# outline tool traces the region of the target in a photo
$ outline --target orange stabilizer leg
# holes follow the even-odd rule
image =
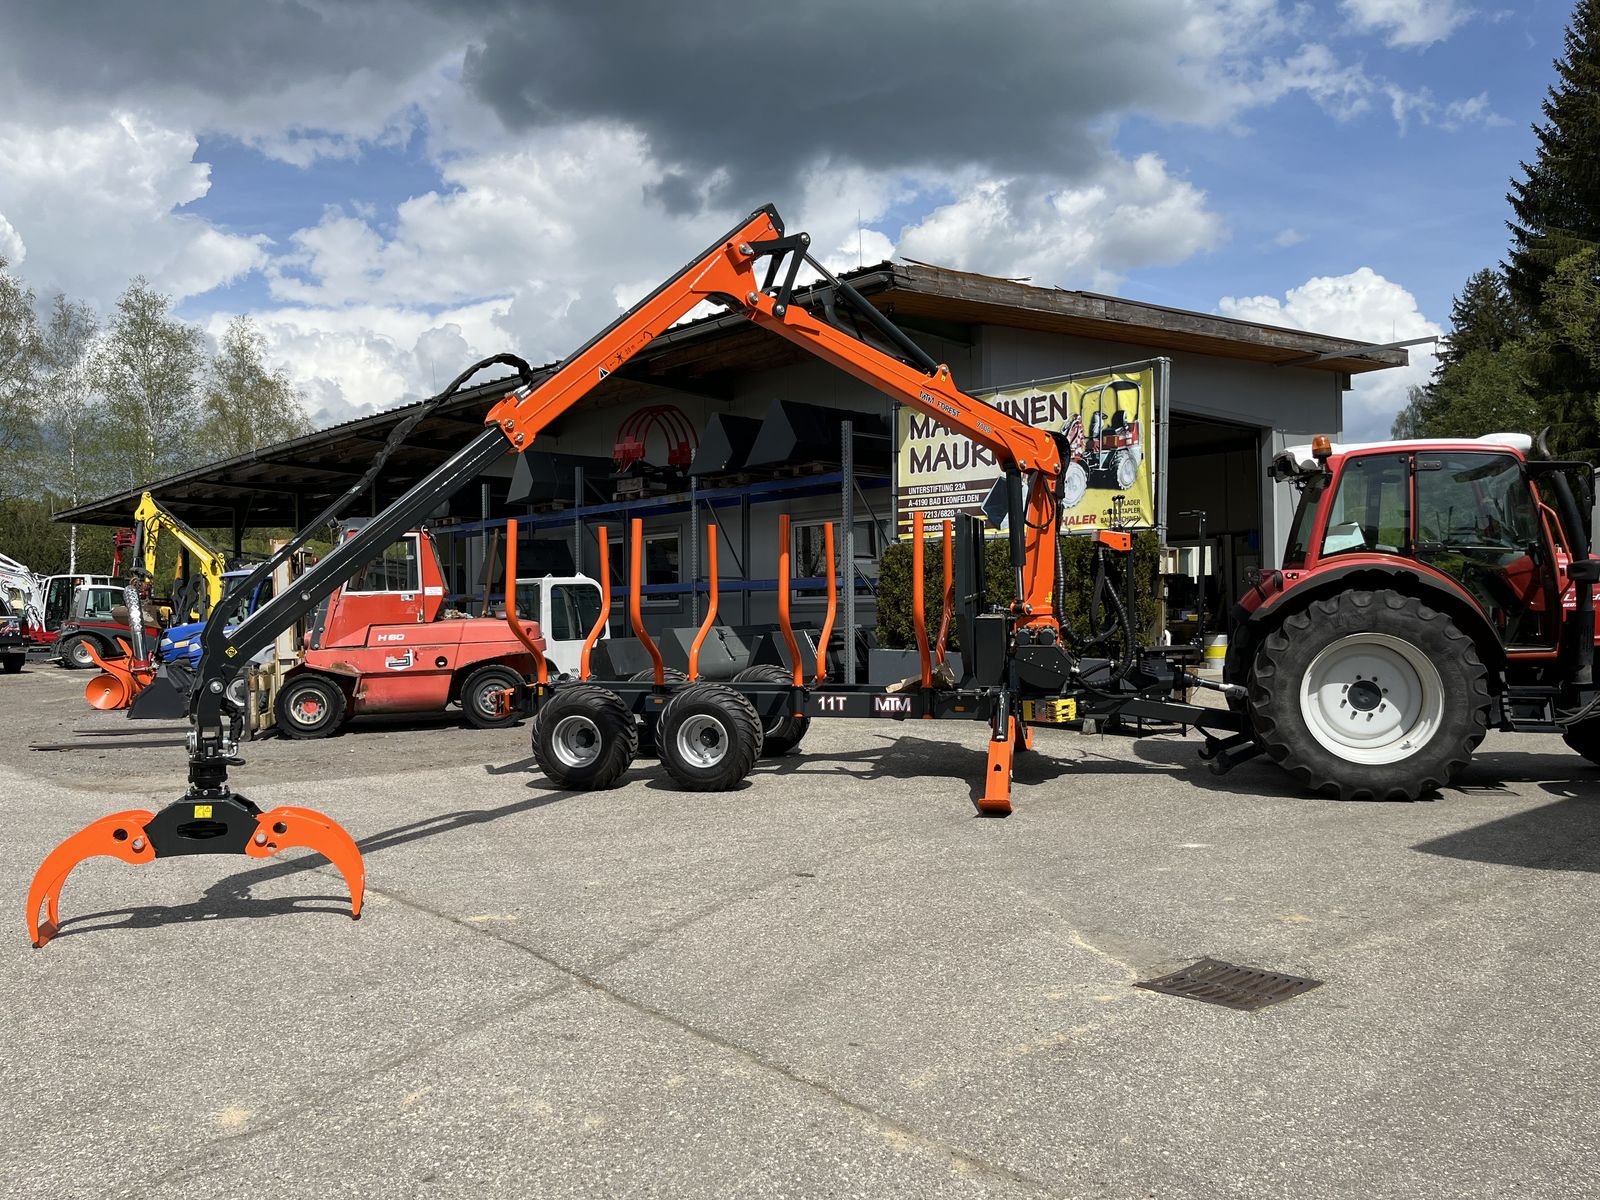
[[[350,895],[352,919],[359,919],[364,898],[364,862],[359,848],[346,829],[321,812],[295,806],[282,806],[258,815],[256,831],[244,851],[250,857],[267,858],[287,848],[306,848],[321,854],[342,874]]]
[[[993,736],[989,744],[984,793],[977,806],[980,813],[986,816],[1006,816],[1013,811],[1011,801],[1011,784],[1014,756],[1018,745],[1020,722],[1008,716],[1007,721],[1008,728],[1006,737]]]
[[[101,856],[115,857],[134,865],[145,865],[157,856],[144,828],[154,817],[148,810],[129,810],[99,819],[61,842],[46,858],[32,880],[27,897],[26,924],[31,944],[38,949],[55,936],[59,928],[59,897],[66,878],[78,864],[90,858]],[[46,922],[41,926],[39,920],[41,905],[47,906]]]

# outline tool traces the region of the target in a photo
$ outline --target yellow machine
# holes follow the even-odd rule
[[[157,563],[157,545],[161,531],[166,530],[177,540],[181,550],[174,578],[172,617],[178,621],[201,620],[222,599],[224,588],[223,575],[227,568],[225,557],[192,528],[160,506],[151,493],[145,491],[135,512],[135,557],[154,580]]]

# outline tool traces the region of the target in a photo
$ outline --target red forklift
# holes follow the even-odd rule
[[[496,694],[532,678],[535,658],[499,619],[464,617],[445,609],[446,585],[434,540],[427,528],[417,528],[394,541],[332,592],[309,632],[302,662],[287,672],[278,693],[275,710],[277,728],[289,738],[322,738],[337,732],[351,718],[362,715],[442,712],[458,703],[468,724],[478,728],[500,728],[518,719],[497,707]]]

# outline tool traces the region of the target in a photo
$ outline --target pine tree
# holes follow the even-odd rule
[[[1579,0],[1565,38],[1566,55],[1554,63],[1558,78],[1541,106],[1546,122],[1533,126],[1539,145],[1534,164],[1521,164],[1526,179],[1513,181],[1508,199],[1517,219],[1508,223],[1513,236],[1506,276],[1512,293],[1525,307],[1537,308],[1543,300],[1544,287],[1560,261],[1581,250],[1600,243],[1600,0]]]

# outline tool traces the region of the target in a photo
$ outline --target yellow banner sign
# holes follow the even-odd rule
[[[1154,526],[1156,518],[1153,472],[1155,461],[1155,369],[1148,367],[1137,371],[1032,382],[1020,388],[974,393],[975,397],[1030,425],[1065,434],[1069,448],[1064,491],[1063,531]],[[931,531],[942,521],[963,512],[983,517],[983,507],[1002,471],[989,451],[931,418],[902,405],[897,415],[896,500],[898,537],[909,536],[913,512],[922,511]]]

